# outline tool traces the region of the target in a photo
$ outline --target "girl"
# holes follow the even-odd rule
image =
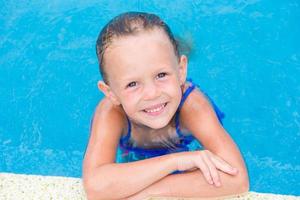
[[[96,108],[91,125],[91,133],[83,164],[83,183],[88,199],[141,199],[151,195],[191,197],[209,197],[235,194],[248,191],[249,187],[247,171],[242,157],[237,147],[231,138],[221,125],[223,114],[209,98],[190,80],[186,80],[187,68],[187,57],[179,53],[178,44],[168,26],[157,16],[153,14],[137,12],[122,13],[110,21],[101,31],[98,38],[96,48],[100,70],[103,80],[98,82],[98,87],[106,95]]]

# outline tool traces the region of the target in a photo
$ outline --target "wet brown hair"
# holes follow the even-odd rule
[[[158,28],[164,31],[167,35],[170,40],[174,50],[175,54],[179,60],[180,55],[179,52],[179,46],[178,42],[173,35],[168,25],[157,16],[157,15],[149,13],[141,12],[127,12],[119,15],[115,17],[106,24],[101,31],[98,37],[96,44],[96,52],[99,63],[99,70],[104,82],[108,85],[108,78],[106,73],[104,69],[104,55],[105,51],[109,46],[112,43],[113,39],[124,36],[135,35],[143,31],[149,30],[153,30],[154,28]]]

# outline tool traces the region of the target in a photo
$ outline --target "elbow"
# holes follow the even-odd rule
[[[104,198],[103,198],[98,195],[97,194],[97,193],[90,188],[84,188],[86,197],[87,200],[97,200],[106,199]]]
[[[87,200],[102,200],[113,199],[107,192],[108,185],[107,183],[105,184],[101,183],[97,183],[91,178],[85,179],[83,179],[83,186]]]
[[[95,178],[91,177],[87,178],[89,179],[83,179],[83,186],[87,200],[114,200],[121,199],[125,198],[124,194],[123,194],[120,192],[115,192],[118,191],[118,190],[113,183],[104,178],[98,179],[96,180]],[[105,181],[98,181],[100,180],[107,180]]]
[[[101,195],[98,195],[99,191],[96,187],[91,180],[83,179],[83,186],[86,197],[87,200],[97,200],[104,199],[99,196]]]
[[[241,194],[249,192],[249,182],[245,180],[243,181],[238,185],[237,190],[237,194]]]
[[[239,193],[244,193],[249,192],[250,188],[249,178],[248,177],[248,173],[246,172],[242,173],[241,173],[240,177],[240,181],[238,181],[238,189]]]
[[[241,186],[241,193],[244,193],[249,192],[250,188],[250,186],[248,176],[242,181]]]

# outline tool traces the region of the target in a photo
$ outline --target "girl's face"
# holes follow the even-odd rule
[[[153,129],[159,129],[168,125],[179,105],[182,94],[181,85],[185,84],[186,75],[187,57],[181,56],[179,63],[172,45],[167,35],[162,30],[154,29],[155,30],[145,31],[135,35],[121,37],[113,40],[112,44],[108,47],[105,53],[104,66],[108,78],[109,86],[99,80],[99,87],[112,102],[117,105],[121,104],[124,110],[133,123],[142,126],[146,126]]]

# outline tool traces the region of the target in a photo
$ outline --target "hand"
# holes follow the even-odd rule
[[[175,153],[176,157],[175,155],[176,160],[177,170],[182,171],[188,171],[193,170],[196,168],[200,169],[208,183],[212,185],[213,184],[218,187],[221,186],[219,174],[218,170],[220,170],[231,175],[236,175],[238,172],[238,170],[230,165],[225,161],[218,156],[214,154],[208,150],[200,150],[202,151],[185,152]]]

